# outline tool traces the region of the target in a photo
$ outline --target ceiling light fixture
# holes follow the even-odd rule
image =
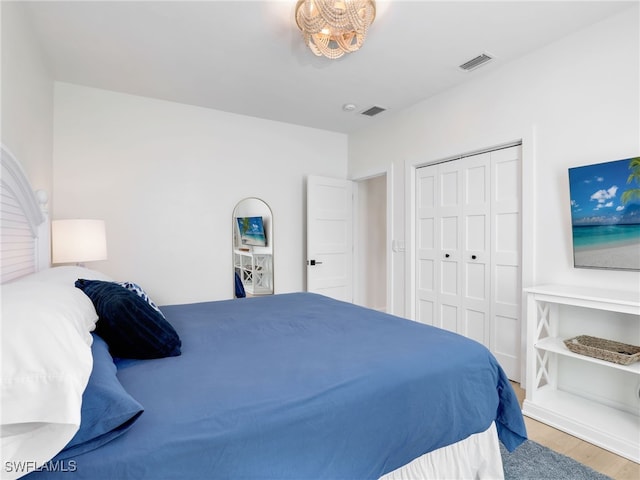
[[[368,29],[375,19],[376,11],[375,0],[298,0],[295,11],[296,22],[302,33],[305,42],[315,55],[334,59],[342,57],[346,53],[355,52],[363,45]]]

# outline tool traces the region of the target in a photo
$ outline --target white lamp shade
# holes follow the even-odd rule
[[[104,260],[108,259],[107,258],[106,233],[105,222],[101,220],[83,219],[70,219],[66,220],[56,220],[52,221],[52,263],[75,263]]]

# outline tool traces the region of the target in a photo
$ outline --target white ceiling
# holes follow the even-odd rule
[[[635,5],[637,1],[408,1],[394,0],[378,1],[378,15],[361,50],[336,60],[315,57],[302,41],[292,16],[296,0],[238,1],[56,1],[28,2],[27,8],[56,80],[194,105],[344,133],[355,131],[410,105],[486,73],[573,32]],[[496,57],[491,63],[471,72],[462,71],[457,66],[485,51]],[[389,109],[375,118],[363,116],[360,112],[374,105]],[[358,105],[354,112],[341,111],[345,102]]]

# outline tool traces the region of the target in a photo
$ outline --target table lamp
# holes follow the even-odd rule
[[[68,219],[66,220],[52,220],[52,263],[74,263],[81,266],[86,262],[103,260],[107,259],[106,233],[104,220],[82,219]]]

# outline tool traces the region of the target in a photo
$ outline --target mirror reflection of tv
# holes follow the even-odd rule
[[[264,227],[263,217],[259,216],[253,217],[237,217],[237,221],[239,232],[240,243],[245,246],[260,246],[264,247],[267,246],[267,240]]]
[[[621,160],[570,168],[569,175],[574,266],[578,268],[592,268],[626,270],[640,270],[640,156]]]

